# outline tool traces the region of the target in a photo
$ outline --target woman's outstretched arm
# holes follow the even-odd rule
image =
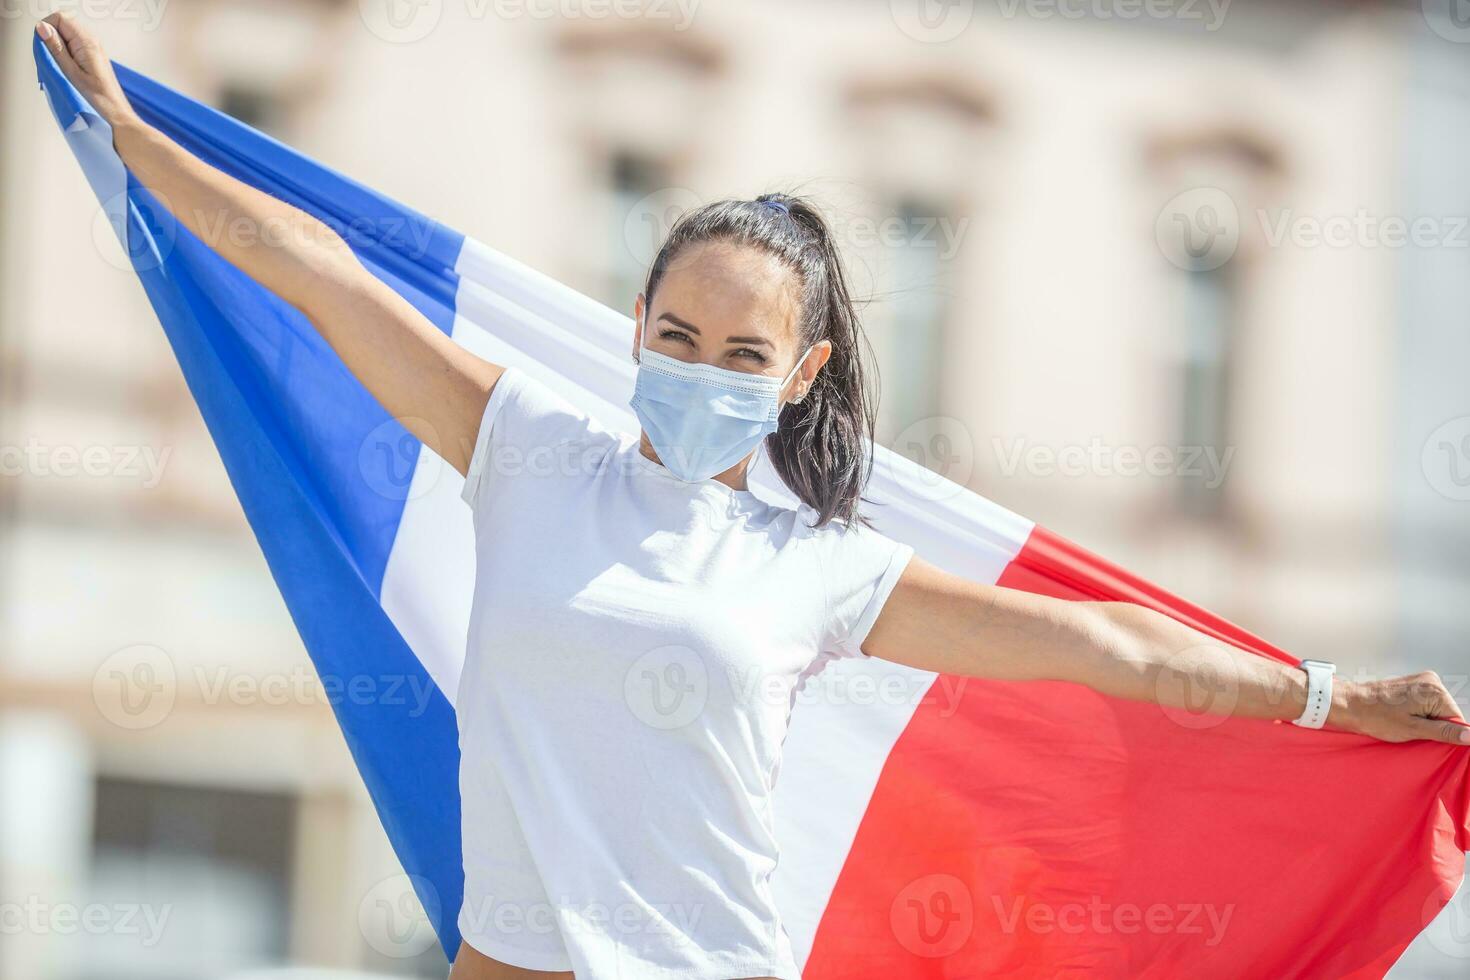
[[[144,123],[132,109],[98,41],[66,13],[48,15],[36,29],[64,73],[113,129],[114,146],[127,167],[187,228],[241,270],[303,313],[378,401],[424,443],[462,472],[466,470],[488,396],[503,370],[461,348],[361,264],[341,236],[319,220],[204,163],[157,130]]]
[[[1202,708],[1190,702],[1191,684],[1207,684],[1214,695],[1202,710],[1239,717],[1291,720],[1301,717],[1307,701],[1306,673],[1301,669],[1243,651],[1192,629],[1163,614],[1128,603],[1066,601],[1010,589],[973,583],[914,557],[904,571],[863,645],[865,653],[918,668],[947,674],[1013,681],[1058,680],[1079,683],[1108,695],[1189,710]],[[1364,683],[1336,677],[1327,724],[1392,742],[1426,739],[1457,744],[1470,744],[1470,731],[1453,699],[1436,674],[1427,673]]]

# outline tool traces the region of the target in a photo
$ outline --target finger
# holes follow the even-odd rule
[[[1470,727],[1460,722],[1451,720],[1415,718],[1411,727],[1412,738],[1429,740],[1458,745],[1470,745]]]
[[[50,20],[58,15],[54,14],[37,23],[37,32],[46,48],[50,52],[65,76],[75,84],[78,80],[81,73],[55,26]]]
[[[85,72],[93,73],[96,59],[96,44],[91,36],[69,12],[55,12],[44,19],[54,27],[74,64]]]
[[[1422,676],[1422,681],[1414,687],[1418,709],[1415,713],[1427,718],[1438,719],[1450,718],[1463,720],[1463,712],[1437,674],[1430,672]]]
[[[46,16],[43,20],[51,25],[60,35],[64,44],[70,49],[82,43],[85,37],[85,33],[81,26],[71,14],[65,11],[57,11]]]
[[[1440,719],[1453,719],[1463,722],[1465,718],[1461,707],[1448,692],[1441,692],[1439,696],[1429,704],[1427,712],[1428,717]]]

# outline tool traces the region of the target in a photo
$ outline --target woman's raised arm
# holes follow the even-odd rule
[[[66,13],[47,16],[36,29],[64,73],[112,128],[115,148],[130,171],[163,202],[177,219],[237,267],[303,313],[366,388],[419,439],[463,473],[467,468],[485,404],[503,369],[460,348],[399,295],[366,269],[339,235],[321,221],[202,162],[135,114],[98,41]],[[260,234],[219,236],[219,228],[238,229],[242,221]]]
[[[924,670],[1009,681],[1058,680],[1078,683],[1112,696],[1192,711],[1190,683],[1203,682],[1220,693],[1203,710],[1238,717],[1291,720],[1301,717],[1307,701],[1306,673],[1296,667],[1246,652],[1197,631],[1161,613],[1131,603],[1066,601],[1002,587],[976,584],[915,558],[909,563],[864,642],[864,653]],[[1368,682],[1335,679],[1327,724],[1394,743],[1424,739],[1462,745],[1470,743],[1470,733],[1458,706],[1437,675],[1428,673]]]

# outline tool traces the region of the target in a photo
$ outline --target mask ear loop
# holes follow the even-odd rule
[[[769,450],[767,444],[767,440],[763,438],[758,445],[747,472],[755,472],[763,460],[767,465],[771,465],[774,473],[774,467],[769,460]],[[783,390],[805,362],[815,344],[806,349],[781,384],[780,389]],[[800,396],[793,398],[786,404],[796,404],[806,397],[805,391]]]
[[[792,369],[781,383],[780,390],[784,390],[791,380],[795,376],[806,360],[814,346],[814,345],[808,347],[798,359]],[[800,403],[805,397],[806,391],[800,395],[792,398],[789,403],[794,404]]]

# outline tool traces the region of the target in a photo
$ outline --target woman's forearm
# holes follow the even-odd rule
[[[1306,706],[1308,689],[1305,673],[1297,667],[1241,650],[1197,631],[1161,613],[1129,603],[1072,603],[1074,615],[1091,621],[1087,641],[1057,658],[1057,673],[1107,694],[1187,711],[1289,721],[1301,716]],[[1333,708],[1341,714],[1347,683],[1335,684]]]
[[[207,164],[134,115],[114,124],[114,145],[126,165],[186,228],[243,272],[303,313],[359,380],[393,416],[462,473],[467,469],[480,416],[500,369],[466,352],[361,264],[344,239],[322,221]]]
[[[1020,681],[1057,680],[1079,683],[1109,695],[1195,711],[1230,711],[1249,718],[1293,718],[1299,716],[1307,698],[1302,670],[1235,649],[1154,611],[1128,603],[1072,602],[1000,587],[987,587],[952,578],[929,566],[914,568],[913,583],[899,582],[895,615],[901,614],[907,601],[928,606],[929,635],[934,641],[918,666],[954,674]]]
[[[1296,666],[1246,652],[1155,611],[1128,603],[1067,601],[997,586],[986,586],[949,574],[916,557],[909,563],[863,646],[866,653],[913,667],[957,676],[1012,681],[1056,680],[1077,683],[1114,697],[1157,704],[1166,710],[1257,719],[1293,720],[1303,715],[1308,689],[1306,673]],[[1436,674],[1426,673],[1369,682],[1336,677],[1326,724],[1390,741],[1427,739],[1464,744],[1470,741],[1460,710]]]
[[[343,239],[324,223],[309,214],[256,189],[207,164],[131,113],[111,121],[115,148],[128,169],[164,204],[177,220],[227,260],[292,305],[311,316],[314,296],[320,296],[323,279],[339,281],[350,275],[365,274]]]

